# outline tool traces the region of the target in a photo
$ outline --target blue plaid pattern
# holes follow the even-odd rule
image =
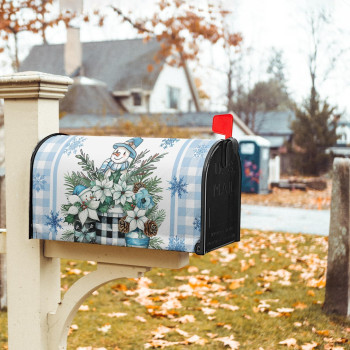
[[[182,182],[187,184],[186,189],[187,193],[184,193],[180,196],[176,195],[172,198],[171,205],[171,215],[173,218],[170,229],[169,245],[167,249],[190,252],[194,252],[194,247],[200,237],[200,231],[195,224],[196,218],[201,218],[201,190],[203,166],[207,155],[210,149],[217,140],[203,140],[195,139],[184,145],[184,149],[179,154],[179,159],[175,160],[172,176],[179,179],[183,178]],[[200,154],[197,150],[201,150]]]
[[[45,223],[50,215],[51,207],[50,203],[52,192],[50,179],[53,169],[52,164],[58,152],[67,141],[71,139],[63,135],[57,135],[50,138],[43,143],[36,154],[33,166],[33,177],[37,174],[43,175],[46,182],[45,187],[38,191],[33,189],[32,194],[33,216],[33,238],[44,239],[55,239],[55,234]]]

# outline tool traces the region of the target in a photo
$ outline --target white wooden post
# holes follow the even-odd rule
[[[111,280],[123,277],[138,277],[153,267],[180,268],[188,264],[190,254],[182,252],[165,251],[85,244],[78,244],[66,242],[29,240],[29,207],[30,161],[33,150],[39,140],[50,134],[57,132],[59,128],[58,107],[58,100],[63,97],[72,81],[68,78],[35,72],[26,72],[0,78],[0,98],[5,98],[5,123],[6,135],[5,139],[6,157],[6,209],[7,231],[6,235],[0,235],[0,252],[7,252],[8,295],[8,330],[10,350],[21,350],[25,349],[48,350],[66,349],[67,333],[71,322],[79,306],[92,291]],[[63,299],[60,298],[60,258],[91,260],[98,262],[96,271],[81,278],[67,291]],[[6,247],[2,244],[6,236]]]
[[[6,238],[8,298],[8,323],[9,349],[14,350],[32,349],[41,350],[48,350],[48,329],[47,316],[48,312],[54,310],[60,300],[60,260],[56,258],[48,258],[43,256],[43,241],[29,239],[29,203],[30,161],[33,150],[39,140],[52,133],[59,132],[59,99],[63,97],[72,82],[70,78],[34,72],[27,72],[0,77],[0,98],[4,98],[5,131],[6,185],[6,211],[7,231]]]

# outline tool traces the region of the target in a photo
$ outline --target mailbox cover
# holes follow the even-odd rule
[[[224,140],[186,139],[166,139],[131,137],[72,136],[60,134],[53,134],[41,141],[33,153],[31,165],[31,190],[30,237],[35,239],[58,240],[132,247],[192,252],[203,254],[240,239],[240,219],[241,173],[237,141],[232,138]]]

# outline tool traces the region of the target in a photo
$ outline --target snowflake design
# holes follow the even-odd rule
[[[210,147],[209,145],[198,145],[194,150],[193,156],[196,158],[204,158],[207,154]]]
[[[184,177],[180,177],[178,181],[174,175],[172,181],[168,181],[170,185],[167,189],[171,191],[171,196],[174,197],[177,193],[180,199],[183,195],[189,192],[186,190],[186,188],[188,184],[184,182]]]
[[[84,142],[86,139],[85,137],[77,136],[73,138],[66,147],[64,151],[68,156],[72,154],[76,154],[79,148],[83,147],[84,143]]]
[[[180,237],[176,236],[175,237],[171,237],[169,240],[169,244],[167,248],[166,248],[167,250],[180,251],[185,251],[185,238]]]
[[[180,142],[180,139],[174,138],[170,138],[166,139],[163,139],[160,146],[164,149],[170,148],[174,146],[174,144],[178,142],[179,140]]]
[[[33,177],[33,190],[36,190],[38,192],[45,189],[46,184],[47,186],[47,181],[45,179],[45,175],[41,175],[38,173],[36,173]]]
[[[64,221],[63,220],[62,218],[59,218],[59,212],[54,213],[51,209],[50,215],[45,215],[45,219],[46,219],[45,225],[49,227],[50,232],[57,234],[57,232],[59,228],[62,229],[62,227],[60,223]]]
[[[200,217],[196,217],[193,222],[194,229],[197,231],[200,231],[201,229],[201,221]]]

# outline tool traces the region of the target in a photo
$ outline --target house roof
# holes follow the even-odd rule
[[[295,119],[295,113],[290,110],[285,111],[273,111],[264,113],[260,112],[257,113],[255,121],[255,127],[257,134],[262,135],[290,135],[293,133],[290,127],[291,122]]]
[[[93,114],[100,117],[104,115],[114,114],[122,114],[123,112],[121,108],[108,91],[105,83],[94,79],[90,79],[86,77],[79,77],[74,79],[74,84],[70,86],[69,91],[60,103],[60,113],[80,115],[88,113]]]
[[[122,115],[104,115],[103,117],[89,114],[87,115],[69,114],[60,119],[60,128],[63,129],[78,130],[87,128],[100,127],[100,128],[107,127],[115,127],[118,125],[118,121],[125,120],[131,121],[133,123],[137,123],[143,115],[137,114],[126,114]],[[161,122],[169,126],[173,126],[187,128],[206,128],[211,129],[213,116],[217,114],[222,114],[222,112],[218,113],[212,112],[190,112],[188,113],[164,114],[153,114],[155,116],[159,117]],[[234,118],[235,123],[245,134],[249,130],[244,123],[237,123],[238,118]],[[245,128],[241,128],[243,124]]]
[[[109,91],[125,91],[134,88],[141,88],[145,90],[151,90],[155,84],[163,64],[155,64],[154,57],[160,48],[160,44],[156,39],[152,39],[146,43],[141,39],[129,39],[127,40],[121,40],[90,42],[82,43],[82,50],[83,54],[82,63],[83,67],[82,72],[87,77],[105,82]],[[57,45],[46,45],[34,46],[27,57],[20,66],[20,71],[36,70],[47,73],[62,75],[66,75],[64,65],[64,44]],[[149,63],[153,65],[153,70],[149,73],[148,68]]]

